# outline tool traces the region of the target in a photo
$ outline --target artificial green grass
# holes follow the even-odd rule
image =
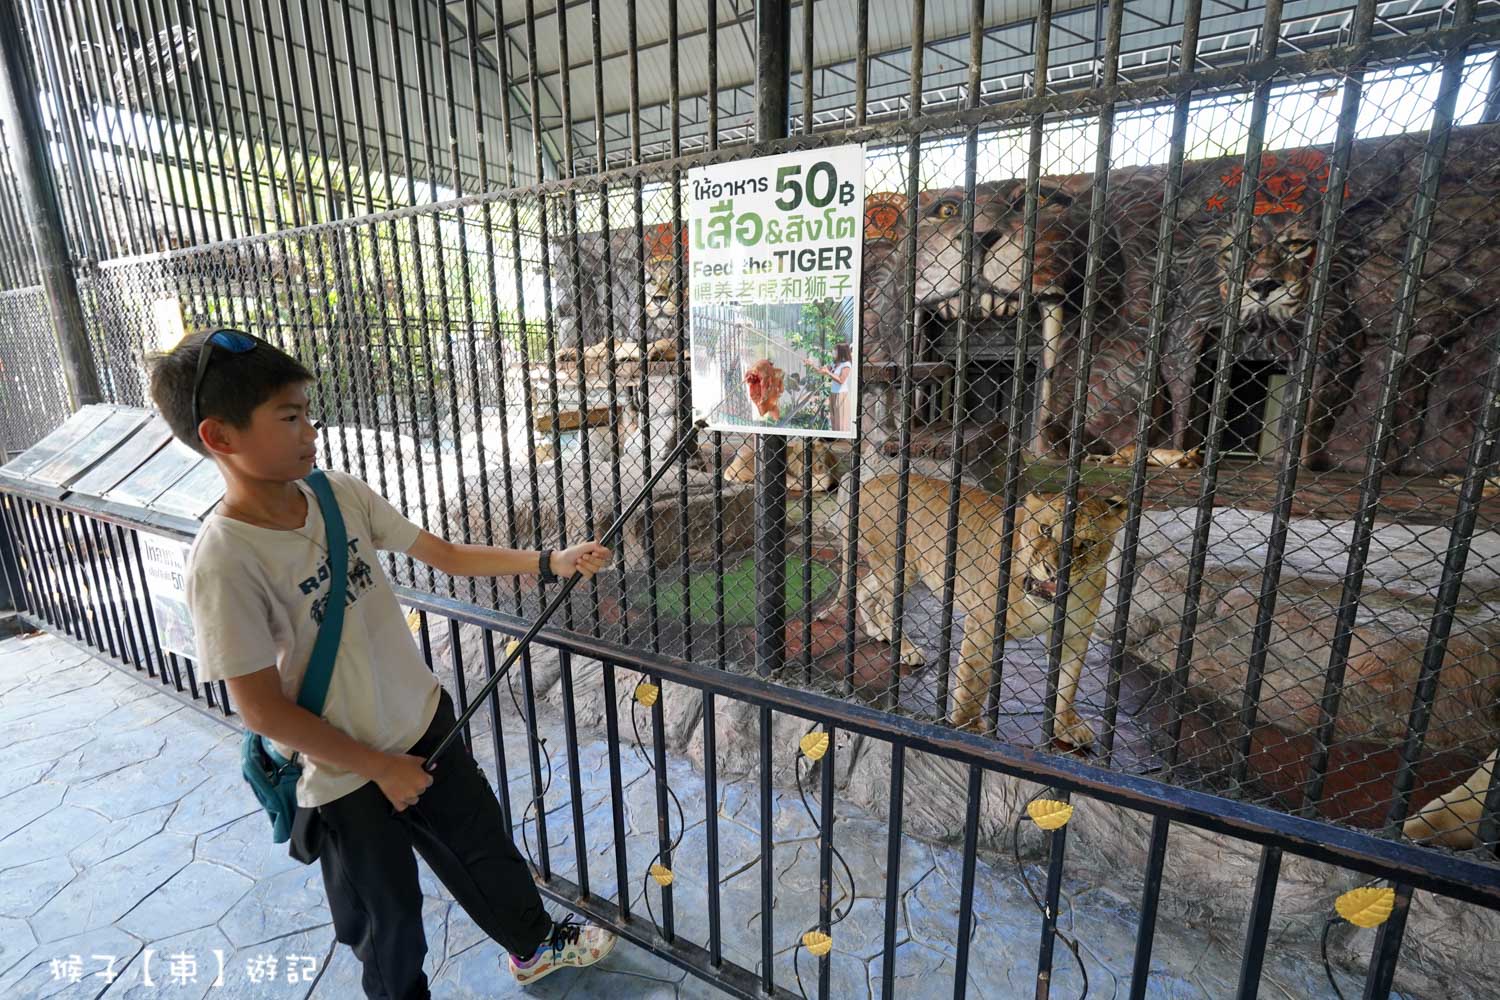
[[[726,569],[724,576],[725,610],[726,626],[753,626],[755,615],[755,560],[747,558]],[[713,609],[716,596],[716,574],[711,570],[689,572],[690,601],[696,619],[700,620]],[[799,556],[788,556],[786,563],[786,609],[788,617],[799,614],[803,606],[803,559]],[[682,584],[675,580],[668,582],[659,576],[658,593],[658,608],[662,615],[679,615],[684,613]],[[836,568],[814,560],[811,570],[814,605],[835,588],[837,581]]]

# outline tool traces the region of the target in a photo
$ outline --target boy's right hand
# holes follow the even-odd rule
[[[407,754],[386,754],[381,770],[373,777],[378,786],[398,813],[415,804],[420,796],[433,782],[433,778],[424,768],[424,758]]]

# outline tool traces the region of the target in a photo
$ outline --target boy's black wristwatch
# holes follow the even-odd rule
[[[540,551],[539,564],[539,579],[541,583],[556,583],[560,578],[551,570],[551,562],[552,550],[545,549]]]

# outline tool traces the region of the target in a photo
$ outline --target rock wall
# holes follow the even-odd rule
[[[1446,527],[1378,524],[1372,536],[1335,729],[1336,738],[1395,746],[1403,737],[1435,603],[1449,531]],[[1315,731],[1353,531],[1353,522],[1298,518],[1291,520],[1268,648],[1261,714],[1266,723],[1296,737]],[[1219,508],[1210,529],[1198,623],[1189,670],[1189,697],[1196,703],[1218,703],[1224,724],[1232,728],[1243,697],[1261,581],[1272,525],[1272,515]],[[1500,533],[1480,530],[1474,537],[1426,740],[1430,750],[1486,754],[1500,736],[1500,657]],[[1192,540],[1194,510],[1144,511],[1127,646],[1146,665],[1164,676],[1175,662]],[[1113,617],[1114,587],[1107,590],[1096,641]],[[1122,552],[1115,550],[1111,571],[1117,574]]]

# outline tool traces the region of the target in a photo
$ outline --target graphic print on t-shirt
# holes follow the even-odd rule
[[[371,567],[358,553],[360,539],[353,538],[348,541],[349,557],[347,576],[346,608],[353,605],[361,595],[374,588],[375,584]],[[319,565],[316,575],[308,577],[298,584],[299,589],[304,595],[314,593],[321,589],[332,577],[326,556]],[[312,621],[321,625],[326,611],[329,594],[324,594],[312,603],[310,611]]]

